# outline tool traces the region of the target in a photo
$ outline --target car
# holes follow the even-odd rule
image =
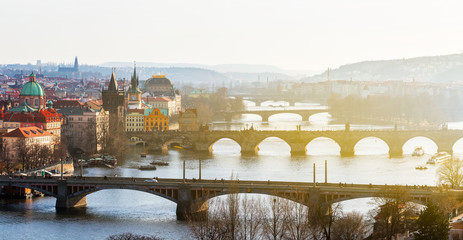
[[[157,180],[153,178],[154,179],[149,179],[143,181],[145,182],[159,182]]]

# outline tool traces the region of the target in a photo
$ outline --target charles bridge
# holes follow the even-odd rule
[[[212,152],[212,148],[215,142],[223,138],[231,139],[240,145],[242,154],[257,154],[259,150],[259,144],[268,137],[276,137],[286,142],[291,147],[291,154],[296,155],[306,155],[306,146],[313,140],[321,137],[333,139],[340,147],[340,152],[341,156],[351,156],[355,155],[354,147],[361,140],[368,137],[375,137],[384,141],[389,148],[389,155],[392,157],[399,157],[403,155],[403,146],[409,140],[416,137],[425,137],[433,141],[437,146],[439,152],[444,152],[453,153],[453,147],[456,142],[463,137],[463,130],[360,130],[348,130],[300,131],[260,131],[252,130],[230,131],[199,131],[195,132],[177,131],[153,132],[127,132],[127,137],[145,142],[148,148],[154,150],[161,150],[166,153],[169,146],[174,143],[185,146],[190,146],[192,150],[199,152]]]
[[[35,177],[10,178],[3,175],[0,179],[0,191],[9,188],[28,188],[56,198],[56,208],[61,209],[87,206],[87,195],[101,190],[114,189],[126,189],[146,192],[169,200],[177,204],[176,212],[178,219],[184,219],[189,215],[208,210],[207,200],[222,195],[233,193],[243,193],[262,194],[285,198],[306,205],[314,203],[323,204],[329,204],[357,198],[377,197],[379,193],[383,192],[389,187],[384,185],[360,184],[347,184],[292,182],[260,181],[222,180],[160,179],[156,182],[145,182],[146,178],[100,177],[69,177],[62,180],[58,179],[47,179]],[[401,186],[408,189],[412,201],[417,203],[424,204],[435,199],[440,196],[451,194],[459,199],[463,197],[463,192],[458,190],[449,190],[445,192],[434,187]]]

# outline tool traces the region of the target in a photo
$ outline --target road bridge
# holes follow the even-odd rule
[[[320,113],[328,112],[330,110],[326,108],[312,109],[293,109],[279,108],[269,110],[248,110],[238,111],[218,112],[214,113],[214,117],[220,119],[230,122],[234,117],[239,116],[243,114],[251,114],[258,115],[262,118],[262,122],[268,122],[270,116],[277,114],[286,113],[296,114],[301,116],[303,121],[309,121],[309,116]]]
[[[41,192],[48,196],[56,197],[56,208],[67,208],[82,207],[87,205],[87,195],[104,189],[126,189],[145,192],[164,198],[177,204],[176,212],[178,219],[184,219],[190,215],[208,210],[207,200],[223,195],[234,193],[246,193],[261,194],[285,198],[306,205],[312,203],[329,204],[357,198],[375,197],[388,187],[384,185],[358,184],[344,184],[346,185],[327,183],[318,184],[303,182],[252,181],[232,180],[204,180],[160,179],[156,182],[144,182],[145,178],[101,177],[68,177],[63,180],[57,179],[45,179],[36,177],[10,178],[3,175],[0,179],[0,190],[6,187],[27,188]],[[434,199],[433,197],[443,195],[436,187],[419,188],[407,186],[412,201],[423,204]],[[456,190],[452,192],[459,198],[463,197],[463,193]]]
[[[215,142],[221,139],[231,139],[241,146],[241,154],[257,154],[259,150],[259,144],[266,139],[270,137],[275,137],[279,138],[288,144],[291,149],[291,154],[296,155],[306,155],[306,146],[315,139],[322,137],[332,139],[339,145],[341,156],[355,156],[355,145],[361,140],[368,137],[375,137],[380,139],[386,143],[389,149],[389,153],[390,157],[399,157],[403,155],[403,147],[408,140],[417,137],[424,137],[433,141],[437,146],[439,152],[444,152],[453,153],[453,147],[456,142],[463,137],[463,130],[344,130],[302,131],[270,131],[242,130],[240,131],[198,131],[194,132],[178,131],[152,132],[128,132],[126,133],[129,138],[136,137],[145,141],[152,150],[162,150],[167,153],[169,145],[173,143],[181,144],[191,146],[192,150],[199,152],[212,152],[212,148]]]

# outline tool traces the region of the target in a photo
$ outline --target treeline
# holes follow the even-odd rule
[[[450,212],[446,212],[441,209],[451,210],[450,206],[455,203],[456,199],[446,196],[435,200],[436,204],[428,204],[426,208],[420,212],[414,204],[409,204],[412,200],[408,192],[407,188],[392,186],[381,191],[375,199],[377,207],[372,210],[366,216],[356,212],[344,213],[338,204],[333,205],[312,203],[309,199],[304,199],[304,195],[293,195],[291,199],[299,199],[298,203],[278,197],[271,197],[263,198],[255,196],[251,197],[245,194],[232,193],[223,198],[209,202],[210,207],[206,214],[195,216],[189,221],[189,225],[195,239],[206,240],[229,240],[243,239],[250,240],[281,240],[285,239],[298,240],[331,240],[394,239],[399,235],[404,234],[408,231],[414,235],[416,239],[446,239],[449,229],[448,216]]]
[[[57,163],[61,161],[61,160],[65,160],[68,155],[67,146],[63,143],[58,144],[52,147],[46,145],[40,144],[25,145],[23,141],[17,141],[15,145],[11,145],[3,143],[0,148],[0,172],[9,173],[15,171],[26,171],[37,168],[45,166],[53,163]],[[16,154],[11,154],[12,151]]]
[[[461,121],[463,118],[463,101],[457,96],[452,96],[423,94],[419,96],[399,96],[395,97],[387,95],[383,95],[369,96],[365,98],[355,95],[350,95],[344,98],[337,95],[333,95],[329,98],[328,103],[331,115],[340,122],[351,122],[361,121],[365,122],[384,121],[394,124],[404,124],[425,125],[432,124],[437,125],[451,121]]]
[[[232,98],[234,99],[229,98],[228,89],[224,87],[218,89],[215,93],[210,94],[209,96],[195,97],[183,96],[182,99],[183,108],[193,108],[197,109],[199,124],[206,124],[212,122],[212,119],[215,112],[230,111],[242,111],[245,107],[243,103],[243,99],[240,97]]]

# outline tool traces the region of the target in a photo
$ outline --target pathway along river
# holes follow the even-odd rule
[[[231,139],[220,140],[213,147],[213,154],[198,155],[184,150],[171,150],[168,155],[148,155],[145,159],[139,156],[140,149],[133,147],[124,161],[120,161],[117,169],[97,168],[84,169],[84,174],[88,176],[111,176],[115,175],[130,177],[156,177],[182,178],[182,160],[186,160],[186,178],[198,178],[198,158],[202,158],[202,177],[209,179],[229,178],[232,173],[240,179],[267,180],[312,181],[312,166],[316,163],[317,181],[324,182],[324,161],[328,160],[328,182],[391,184],[432,185],[436,183],[435,166],[429,166],[428,170],[421,171],[415,170],[416,166],[424,163],[437,148],[431,140],[424,138],[415,138],[404,144],[404,158],[388,158],[388,146],[378,138],[366,138],[357,144],[355,157],[343,158],[339,157],[339,146],[330,139],[316,139],[307,146],[308,156],[291,157],[289,146],[278,138],[270,138],[261,143],[258,156],[240,156],[240,146]],[[184,222],[177,221],[175,213],[176,205],[169,201],[146,193],[128,190],[103,190],[87,196],[88,207],[77,211],[60,213],[55,210],[55,198],[48,197],[19,201],[2,201],[0,205],[0,239],[103,239],[113,234],[127,232],[142,234],[152,234],[167,239],[187,239],[190,234],[188,227]],[[261,123],[259,116],[247,115],[230,123],[216,122],[212,125],[212,129],[240,129],[252,126],[257,129],[280,130],[295,130],[297,125],[302,124],[302,130],[331,129],[344,129],[343,125],[329,125],[329,115],[323,113],[312,116],[309,122],[297,115],[283,114],[272,116],[268,123]],[[371,203],[371,199],[360,199],[342,202],[345,211],[357,210],[364,213],[374,207]],[[147,164],[154,159],[168,162],[170,166],[159,166],[157,171],[139,171],[136,166]],[[411,153],[416,146],[422,146],[427,154],[421,157],[410,157]],[[352,125],[351,129],[392,128],[367,125]],[[463,139],[454,145],[454,150],[461,155],[463,148]],[[313,108],[318,105],[302,104],[296,107]],[[460,122],[448,125],[454,128],[463,126]],[[284,105],[284,102],[270,103],[266,104]],[[258,107],[264,109],[269,107]]]

